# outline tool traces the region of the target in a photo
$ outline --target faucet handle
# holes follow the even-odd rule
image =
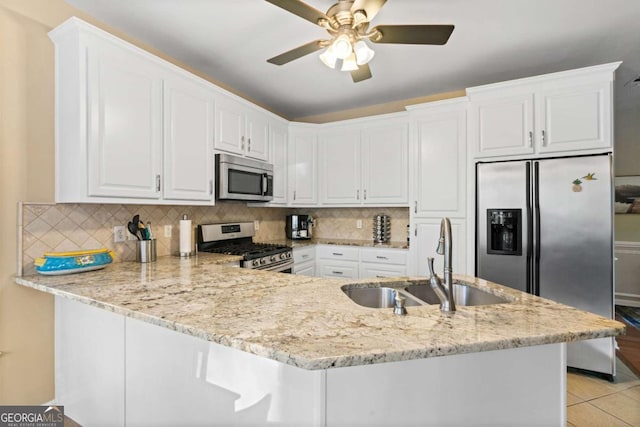
[[[406,311],[405,304],[406,298],[402,296],[401,295],[398,290],[395,290],[395,299],[394,314],[397,315],[406,315],[407,313],[407,309]]]

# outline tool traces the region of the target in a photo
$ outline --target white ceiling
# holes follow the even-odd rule
[[[284,116],[291,119],[457,90],[473,86],[621,60],[625,61],[617,74],[616,97],[617,108],[640,105],[640,87],[623,86],[640,74],[640,0],[389,0],[372,22],[372,26],[379,24],[452,24],[456,27],[446,46],[393,45],[371,44],[376,53],[370,65],[374,78],[355,84],[348,73],[329,69],[318,60],[319,51],[282,66],[268,64],[267,59],[313,40],[327,37],[324,30],[263,0],[65,0],[70,4],[222,82]],[[307,0],[308,4],[324,12],[333,4],[333,0]]]

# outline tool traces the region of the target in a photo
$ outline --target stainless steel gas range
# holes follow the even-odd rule
[[[197,232],[198,251],[204,252],[243,256],[241,267],[246,268],[288,273],[292,273],[293,261],[291,248],[282,245],[259,243],[254,243],[253,238],[255,231],[253,222],[241,222],[239,223],[207,224],[198,225]]]

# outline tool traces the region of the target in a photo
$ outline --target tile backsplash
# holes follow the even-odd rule
[[[406,227],[409,222],[409,208],[318,208],[304,209],[249,207],[241,202],[220,202],[211,207],[107,204],[50,204],[25,202],[20,204],[21,211],[18,224],[19,250],[22,255],[19,259],[18,274],[30,274],[34,272],[33,260],[46,252],[54,252],[106,248],[112,250],[116,255],[115,261],[135,261],[135,240],[130,240],[120,243],[113,243],[113,226],[125,226],[137,213],[145,223],[150,223],[157,241],[157,256],[177,253],[179,246],[179,221],[186,213],[194,224],[259,220],[259,228],[256,232],[255,241],[277,240],[284,238],[285,216],[290,213],[310,214],[317,219],[314,237],[366,240],[372,239],[373,216],[382,213],[391,216],[391,241],[402,241],[406,240]],[[164,229],[166,225],[172,226],[172,237],[164,237]],[[362,220],[363,225],[361,229],[356,228],[356,220]]]

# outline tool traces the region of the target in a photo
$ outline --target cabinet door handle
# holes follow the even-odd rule
[[[367,191],[368,190],[364,189],[364,200],[367,200]]]
[[[248,141],[248,150],[250,153],[251,149],[251,139],[249,136]]]
[[[531,131],[529,131],[528,143],[529,147],[532,147],[533,139],[533,132]]]
[[[302,255],[302,258],[307,258],[310,256],[308,255]]]
[[[418,200],[414,201],[414,213],[418,214],[417,213],[418,204],[417,201]]]
[[[158,193],[161,189],[161,177],[158,173],[158,175],[156,175],[156,190]]]
[[[209,183],[209,194],[212,195],[213,193],[213,180],[210,180]]]
[[[337,275],[341,275],[344,273],[341,271],[332,271],[332,273]]]
[[[389,259],[385,256],[376,256],[377,259],[381,259],[385,260]]]
[[[417,236],[417,225],[414,229],[414,236],[418,237]]]
[[[245,148],[245,138],[243,135],[241,138],[241,149],[244,150]]]
[[[333,252],[332,255],[337,256],[343,256],[343,254],[341,253]]]
[[[542,146],[546,146],[546,137],[545,130],[542,130],[541,134],[542,136]]]
[[[360,190],[356,190],[357,198],[358,201],[360,199],[359,194],[360,196]]]
[[[293,195],[293,199],[295,202],[296,198],[296,192],[294,189]]]

